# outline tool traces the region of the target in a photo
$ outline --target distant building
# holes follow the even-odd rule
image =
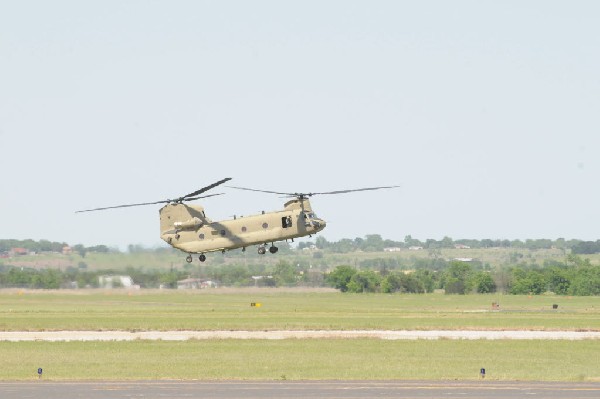
[[[16,247],[18,248],[12,248],[9,252],[9,256],[18,256],[29,255],[30,253],[30,251],[25,248],[20,248]]]
[[[198,289],[217,288],[218,284],[211,280],[205,279],[191,278],[181,280],[177,282],[177,289]]]
[[[455,247],[457,249],[470,249],[470,246],[462,244],[455,244],[454,248]]]
[[[140,287],[134,284],[132,278],[129,276],[107,275],[103,276],[99,276],[99,287],[101,288],[110,289],[119,287],[128,288],[138,288]]]
[[[384,252],[398,252],[402,251],[402,248],[398,247],[387,247],[389,248],[384,248]]]
[[[66,246],[62,248],[62,254],[65,255],[69,255],[73,253],[73,251],[72,247],[68,246]]]
[[[410,245],[409,250],[421,250],[424,248],[421,246],[411,246]]]

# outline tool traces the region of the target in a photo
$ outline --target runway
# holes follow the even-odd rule
[[[600,331],[475,331],[453,330],[416,331],[360,330],[333,331],[316,330],[312,331],[140,331],[136,332],[120,331],[0,331],[0,341],[18,342],[23,341],[118,341],[151,340],[176,341],[219,339],[263,339],[267,340],[300,339],[368,338],[388,340],[412,340],[423,339],[434,340],[441,339],[474,340],[482,339],[491,340],[567,340],[600,339]]]
[[[282,399],[301,398],[305,399],[318,398],[342,399],[365,398],[417,398],[421,399],[460,398],[477,398],[510,399],[514,398],[587,399],[600,397],[600,383],[511,382],[500,382],[478,381],[468,382],[386,381],[339,381],[257,382],[150,381],[130,382],[55,382],[33,381],[31,382],[8,382],[0,383],[0,398],[7,399],[42,398],[49,399],[98,399],[143,398],[147,399],[184,398],[230,399],[237,398],[253,399],[264,398],[278,398]]]

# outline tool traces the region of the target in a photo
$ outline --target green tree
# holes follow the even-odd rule
[[[76,244],[73,248],[73,250],[79,254],[82,258],[86,256],[87,250],[82,244]]]
[[[404,241],[406,247],[417,246],[422,246],[424,245],[421,241],[417,239],[413,239],[411,235],[406,235]]]
[[[472,290],[472,266],[466,262],[452,261],[448,269],[444,272],[444,276],[442,281],[443,287],[445,290],[446,294],[466,294]]]
[[[396,292],[407,293],[421,293],[426,292],[422,283],[415,275],[411,274],[397,273],[389,274],[389,275],[382,279],[381,284],[381,291],[385,293],[392,293]]]
[[[326,276],[326,281],[332,286],[337,289],[340,289],[341,292],[348,292],[348,286],[353,276],[357,273],[356,269],[350,266],[345,265],[341,265],[336,267],[333,271]]]
[[[496,292],[496,284],[490,273],[482,271],[477,273],[473,276],[473,285],[477,293],[492,293]]]
[[[177,282],[185,278],[187,276],[181,272],[175,270],[171,270],[171,271],[161,274],[159,278],[159,283],[169,288],[177,288]],[[115,287],[115,279],[113,279],[113,287]],[[120,285],[120,280],[118,282]]]
[[[594,254],[600,252],[600,241],[592,242],[594,241],[582,241],[572,247],[572,253],[575,254]]]
[[[439,273],[430,270],[420,269],[414,273],[414,277],[420,282],[421,287],[423,287],[423,291],[428,293],[432,292],[435,288],[438,278]]]
[[[228,285],[243,286],[253,284],[251,280],[251,275],[248,270],[248,269],[240,265],[224,265],[224,266],[212,269],[212,273],[211,278],[215,279],[219,281],[224,285]]]
[[[351,280],[348,284],[348,292],[359,293],[378,292],[380,286],[381,280],[379,275],[373,271],[369,270],[361,271],[356,273],[352,276]]]
[[[8,273],[7,279],[6,279],[8,286],[13,287],[18,287],[23,288],[27,287],[31,284],[32,274],[30,270],[23,269],[11,268]]]
[[[295,284],[297,281],[296,276],[295,269],[290,263],[280,260],[278,264],[277,264],[273,273],[273,278],[275,279],[277,286],[287,286]]]
[[[370,234],[365,237],[365,240],[363,244],[363,250],[372,252],[376,252],[383,251],[384,246],[384,242],[380,234]]]
[[[590,266],[592,265],[578,268],[568,291],[571,295],[583,295],[587,296],[596,295],[600,295],[600,266]]]
[[[381,285],[381,291],[385,293],[401,292],[402,288],[402,282],[400,276],[397,274],[389,274],[382,280]]]
[[[569,291],[571,283],[572,277],[570,272],[566,269],[558,267],[552,267],[548,269],[548,289],[553,292],[559,295],[566,295]]]
[[[519,268],[513,270],[512,280],[510,290],[510,294],[521,294],[519,295],[531,294],[538,295],[546,291],[546,281],[541,272],[534,270],[527,271]]]
[[[330,245],[330,243],[322,236],[320,236],[316,238],[315,245],[317,248],[323,250],[323,249],[327,249]]]
[[[443,248],[452,248],[454,247],[454,243],[451,237],[444,236],[440,243]]]

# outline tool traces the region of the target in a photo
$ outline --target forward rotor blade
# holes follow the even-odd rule
[[[196,191],[179,198],[179,202],[185,200],[190,197],[194,197],[199,195],[211,189],[228,181],[232,179],[233,178],[226,178],[207,186],[202,188]]]
[[[224,195],[226,193],[217,193],[215,194],[211,194],[203,196],[196,197],[190,198],[185,198],[184,201],[191,201],[200,199],[207,198],[220,195]]]
[[[122,208],[139,206],[152,205],[172,202],[169,200],[165,200],[161,201],[152,202],[144,203],[130,204],[114,206],[97,208],[92,209],[75,211],[75,213],[80,213],[87,212],[104,210],[111,209]]]

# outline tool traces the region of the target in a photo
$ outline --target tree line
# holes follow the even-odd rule
[[[357,251],[370,252],[382,251],[386,248],[398,248],[403,249],[414,248],[433,249],[468,248],[508,248],[537,250],[554,248],[568,250],[576,254],[587,254],[600,253],[600,240],[594,241],[584,241],[575,239],[567,240],[561,237],[555,240],[549,239],[528,239],[524,240],[492,239],[461,239],[455,240],[449,237],[445,237],[440,240],[431,239],[421,240],[414,238],[410,235],[405,236],[404,241],[396,241],[382,238],[379,234],[371,234],[363,238],[345,239],[330,242],[322,236],[317,237],[314,244],[318,249],[327,250],[336,253],[345,253]],[[299,249],[313,244],[311,243],[299,243]]]
[[[586,241],[575,239],[567,240],[561,237],[555,240],[549,239],[528,239],[524,240],[492,239],[459,239],[455,240],[449,237],[445,237],[440,240],[431,239],[421,240],[414,238],[410,235],[405,236],[404,241],[397,241],[383,238],[378,234],[370,234],[363,238],[359,237],[352,239],[345,238],[338,241],[329,241],[323,236],[317,237],[315,241],[300,242],[297,248],[302,249],[315,245],[318,249],[325,250],[335,253],[347,253],[356,251],[371,252],[379,252],[387,248],[396,248],[405,249],[417,247],[430,250],[456,248],[508,248],[538,250],[556,248],[570,251],[575,254],[589,254],[600,253],[600,240],[592,241]],[[46,240],[30,240],[0,239],[0,253],[9,251],[13,248],[24,248],[33,252],[60,252],[68,244],[64,242],[53,242]],[[109,248],[105,245],[85,246],[81,244],[72,245],[73,250],[83,256],[89,252],[107,253],[112,252],[120,252],[118,248]],[[128,245],[127,252],[134,253],[163,250],[163,248],[155,249],[149,249],[139,245]]]
[[[65,288],[101,288],[99,282],[100,276],[113,275],[126,275],[131,277],[134,283],[142,288],[177,288],[177,282],[189,278],[196,278],[215,281],[220,285],[229,286],[250,286],[271,287],[294,286],[323,286],[323,273],[319,271],[312,272],[309,267],[299,267],[285,261],[281,261],[273,266],[267,266],[260,264],[254,264],[245,266],[232,264],[228,265],[202,266],[193,269],[187,265],[181,269],[173,268],[169,270],[146,270],[142,268],[127,267],[121,270],[106,269],[108,270],[89,271],[84,263],[80,262],[80,267],[69,267],[64,270],[48,268],[42,269],[9,266],[0,264],[0,288],[60,289]]]
[[[403,293],[428,293],[440,288],[447,294],[493,293],[499,290],[508,294],[537,295],[549,292],[560,295],[570,295],[585,296],[600,295],[600,265],[592,265],[589,260],[572,254],[567,256],[564,262],[554,261],[546,261],[544,267],[536,265],[520,264],[493,270],[478,269],[468,262],[452,261],[443,270],[419,269],[413,272],[391,271],[360,270],[350,266],[338,266],[325,277],[326,282],[343,292],[360,293],[364,292]]]
[[[70,247],[66,242],[54,242],[47,240],[40,240],[38,241],[30,239],[23,240],[9,239],[0,239],[0,253],[7,252],[15,248],[23,248],[30,252],[39,253],[49,252],[52,253],[61,253],[65,247]],[[72,247],[72,250],[84,257],[87,252],[107,253],[111,251],[115,251],[118,252],[118,250],[110,249],[104,245],[99,245],[86,247],[82,244],[77,244]]]
[[[294,264],[283,260],[274,265],[267,265],[259,263],[247,265],[231,264],[208,266],[185,266],[181,269],[156,270],[128,267],[124,270],[112,270],[90,271],[83,267],[70,267],[65,270],[24,268],[0,265],[0,288],[34,288],[48,289],[71,288],[99,288],[99,276],[115,274],[128,275],[142,288],[176,288],[179,281],[190,277],[211,280],[225,286],[293,287],[298,286],[324,287],[328,286],[350,293],[429,293],[439,289],[449,294],[488,293],[501,292],[509,294],[520,294],[537,295],[550,292],[560,295],[600,295],[600,265],[592,265],[589,260],[570,254],[562,261],[546,261],[543,266],[532,264],[520,264],[492,269],[484,265],[468,262],[454,261],[446,262],[439,268],[424,267],[409,271],[385,267],[362,268],[346,265],[338,265],[329,272],[298,263]]]
[[[30,239],[23,240],[9,239],[0,239],[0,252],[7,252],[14,248],[24,248],[29,251],[36,252],[61,252],[63,248],[68,245],[64,242],[53,242],[46,240],[41,240],[37,241]]]

